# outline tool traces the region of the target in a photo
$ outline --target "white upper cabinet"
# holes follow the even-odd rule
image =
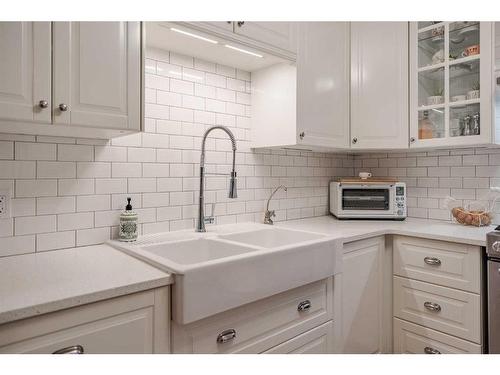
[[[283,63],[252,72],[252,147],[287,147],[305,149],[329,150],[348,147],[349,127],[349,55],[349,28],[348,23],[336,22],[303,22],[298,28],[298,52],[296,64]]]
[[[292,53],[296,53],[296,29],[297,23],[291,22],[260,22],[238,21],[234,21],[234,31],[236,34],[244,36],[248,38]]]
[[[351,27],[351,147],[355,149],[403,149],[408,148],[408,22],[352,22]]]
[[[51,119],[50,107],[51,103],[51,84],[50,80],[51,68],[51,22],[0,22],[0,49],[1,53],[0,64],[0,119],[26,121],[35,121],[50,123]]]
[[[108,138],[141,130],[141,96],[142,58],[141,47],[141,23],[134,22],[0,22],[0,48],[2,55],[0,62],[0,132],[25,134],[95,138]]]
[[[485,145],[498,142],[498,130],[495,124],[493,113],[495,109],[493,100],[495,83],[493,74],[494,68],[494,59],[492,55],[494,34],[492,22],[470,21],[440,22],[411,22],[410,28],[410,147],[415,148]]]
[[[298,104],[297,119],[297,143],[334,148],[349,148],[349,24],[345,22],[315,22],[313,23],[301,23],[299,27],[299,38],[297,62],[297,100]]]
[[[54,100],[53,105],[54,123],[61,124],[140,130],[140,115],[141,101],[140,90],[141,80],[139,74],[141,62],[140,44],[136,42],[140,39],[140,23],[114,22],[55,22],[54,27]]]

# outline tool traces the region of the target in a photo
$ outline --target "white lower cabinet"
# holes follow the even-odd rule
[[[326,323],[298,336],[266,351],[262,354],[326,354],[333,353],[333,342],[334,338],[333,331],[333,322],[331,321]]]
[[[298,348],[301,342],[305,345],[305,341],[297,337],[332,320],[333,316],[332,296],[333,288],[333,278],[329,278],[281,293],[256,302],[245,305],[187,325],[179,325],[172,321],[172,353],[262,353],[286,343],[294,337],[298,340],[276,351]],[[331,344],[333,338],[321,338]],[[309,338],[319,338],[313,334]],[[325,331],[320,336],[330,333]]]
[[[49,354],[57,352],[64,353],[101,354],[168,353],[170,337],[169,326],[170,315],[169,302],[169,287],[165,287],[59,311],[5,324],[0,326],[0,353],[32,353]]]
[[[337,353],[358,353],[362,354],[375,353],[385,353],[391,351],[391,322],[392,316],[390,308],[392,299],[391,280],[385,277],[392,274],[390,267],[391,255],[390,250],[386,250],[384,236],[344,244],[343,250],[342,273],[335,278],[341,284],[335,291],[339,298],[335,298],[336,316],[339,309],[340,316],[335,345]]]
[[[483,341],[483,321],[481,281],[481,247],[441,241],[401,236],[395,236],[393,243],[394,247],[394,275],[393,284],[394,296],[393,300],[394,320],[394,353],[424,353],[428,354],[451,353],[481,353]]]
[[[482,351],[480,345],[449,335],[415,324],[396,318],[394,318],[394,353],[401,354],[465,354],[469,353],[474,354],[480,354]]]

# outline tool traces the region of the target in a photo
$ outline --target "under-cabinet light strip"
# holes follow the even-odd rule
[[[236,51],[251,55],[256,57],[263,58],[263,55],[258,54],[254,52],[253,52],[243,49],[230,45],[226,44],[225,47],[229,48]]]
[[[181,34],[185,35],[201,40],[214,44],[218,44],[218,41],[213,40],[199,35],[195,34],[182,30],[175,28],[171,27],[170,30]]]

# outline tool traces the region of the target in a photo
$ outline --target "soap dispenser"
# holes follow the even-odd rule
[[[132,210],[131,199],[129,196],[126,201],[128,202],[125,209],[120,216],[119,235],[119,241],[129,242],[134,241],[138,238],[138,215]]]

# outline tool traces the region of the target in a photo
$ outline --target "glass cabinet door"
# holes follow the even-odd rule
[[[490,102],[481,99],[481,93],[485,92],[487,97],[488,89],[481,89],[480,84],[486,77],[486,82],[491,82],[487,75],[492,73],[487,63],[491,60],[491,30],[491,24],[472,21],[449,22],[429,21],[411,23],[410,30],[410,71],[412,76],[410,80],[411,99],[411,133],[410,146],[415,147],[479,144],[491,142],[491,119],[486,107],[491,106]]]

